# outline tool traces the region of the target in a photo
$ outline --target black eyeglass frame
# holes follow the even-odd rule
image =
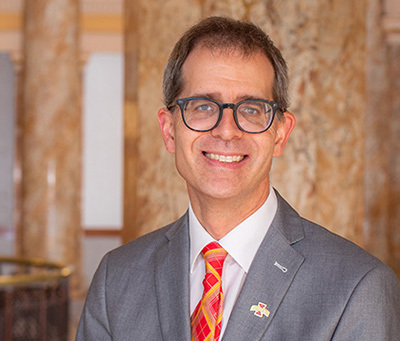
[[[176,104],[180,108],[182,119],[187,128],[193,131],[200,132],[207,132],[212,130],[216,128],[219,124],[222,119],[223,114],[223,110],[227,108],[233,109],[233,114],[235,122],[237,126],[241,131],[252,134],[257,134],[262,133],[268,130],[271,126],[274,120],[276,112],[280,107],[278,102],[261,99],[249,99],[243,100],[235,104],[233,103],[220,103],[215,100],[209,98],[203,97],[189,97],[176,100]],[[207,100],[216,104],[219,108],[219,116],[217,122],[211,128],[202,130],[195,129],[189,126],[185,119],[184,110],[185,105],[188,101],[197,99]],[[237,116],[237,109],[242,103],[251,102],[255,101],[269,104],[272,109],[272,117],[269,123],[266,128],[260,131],[256,132],[248,131],[243,128],[239,123]],[[169,107],[168,106],[168,111],[172,109],[174,105]]]

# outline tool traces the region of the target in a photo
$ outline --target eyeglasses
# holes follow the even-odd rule
[[[199,132],[205,132],[210,131],[218,126],[222,118],[223,110],[227,108],[233,109],[234,119],[239,129],[245,132],[254,134],[263,132],[269,129],[273,121],[276,111],[280,108],[277,102],[259,99],[255,99],[243,100],[236,104],[230,103],[220,103],[212,99],[200,97],[190,97],[177,100],[177,104],[180,108],[185,125],[190,129]]]

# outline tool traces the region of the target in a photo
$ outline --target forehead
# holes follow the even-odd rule
[[[255,52],[247,55],[238,49],[211,49],[206,47],[198,46],[190,53],[183,66],[182,72],[183,78],[183,88],[182,95],[186,96],[203,95],[207,93],[212,93],[219,92],[225,95],[238,96],[242,95],[267,99],[272,99],[272,89],[274,81],[274,71],[271,63],[265,54],[261,52]]]

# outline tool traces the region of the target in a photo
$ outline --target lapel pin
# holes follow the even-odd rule
[[[255,315],[261,318],[265,315],[267,317],[269,317],[270,313],[271,312],[266,309],[267,307],[267,305],[261,302],[259,302],[258,305],[252,305],[250,309],[250,311],[254,311],[254,315]]]
[[[285,273],[289,270],[287,268],[281,265],[276,261],[275,260],[274,266],[278,267],[283,273]]]

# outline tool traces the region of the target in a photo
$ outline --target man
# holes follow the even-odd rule
[[[162,136],[167,150],[175,155],[177,169],[186,182],[190,201],[189,211],[176,222],[131,242],[107,254],[102,261],[91,284],[77,334],[77,340],[308,340],[400,340],[398,284],[393,272],[381,262],[350,242],[300,217],[271,187],[269,177],[272,159],[280,155],[295,124],[295,117],[288,112],[286,64],[280,53],[267,36],[253,24],[217,17],[204,20],[186,32],[176,45],[166,66],[163,83],[165,106],[158,114]]]

